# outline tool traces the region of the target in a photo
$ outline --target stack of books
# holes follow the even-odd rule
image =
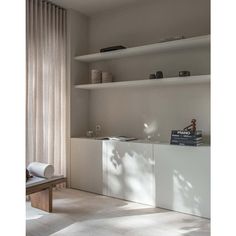
[[[203,144],[202,139],[202,131],[200,130],[194,131],[196,132],[191,131],[179,130],[172,130],[171,135],[171,142],[169,143],[176,145],[193,146],[198,146]]]

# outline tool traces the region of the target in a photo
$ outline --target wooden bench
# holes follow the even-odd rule
[[[52,205],[53,195],[52,197],[53,190],[52,192],[53,188],[54,187],[58,184],[66,182],[66,178],[62,176],[54,176],[53,178],[47,179],[36,177],[30,178],[26,183],[26,195],[30,195],[31,205],[33,207],[43,210],[43,211],[52,212]]]

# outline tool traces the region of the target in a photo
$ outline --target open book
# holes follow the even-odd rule
[[[108,137],[103,137],[98,139],[106,140],[110,140],[123,141],[128,141],[137,140],[137,138],[124,136],[112,136]]]

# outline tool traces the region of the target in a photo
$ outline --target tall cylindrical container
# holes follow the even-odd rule
[[[91,83],[93,84],[97,83],[101,83],[102,81],[102,72],[96,69],[92,69],[91,72]]]

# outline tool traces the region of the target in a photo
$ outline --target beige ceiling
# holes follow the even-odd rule
[[[78,11],[86,15],[91,16],[95,14],[103,11],[110,10],[116,8],[123,7],[127,5],[134,4],[143,1],[143,2],[146,0],[52,0],[50,1],[65,8],[69,9],[73,9]]]

